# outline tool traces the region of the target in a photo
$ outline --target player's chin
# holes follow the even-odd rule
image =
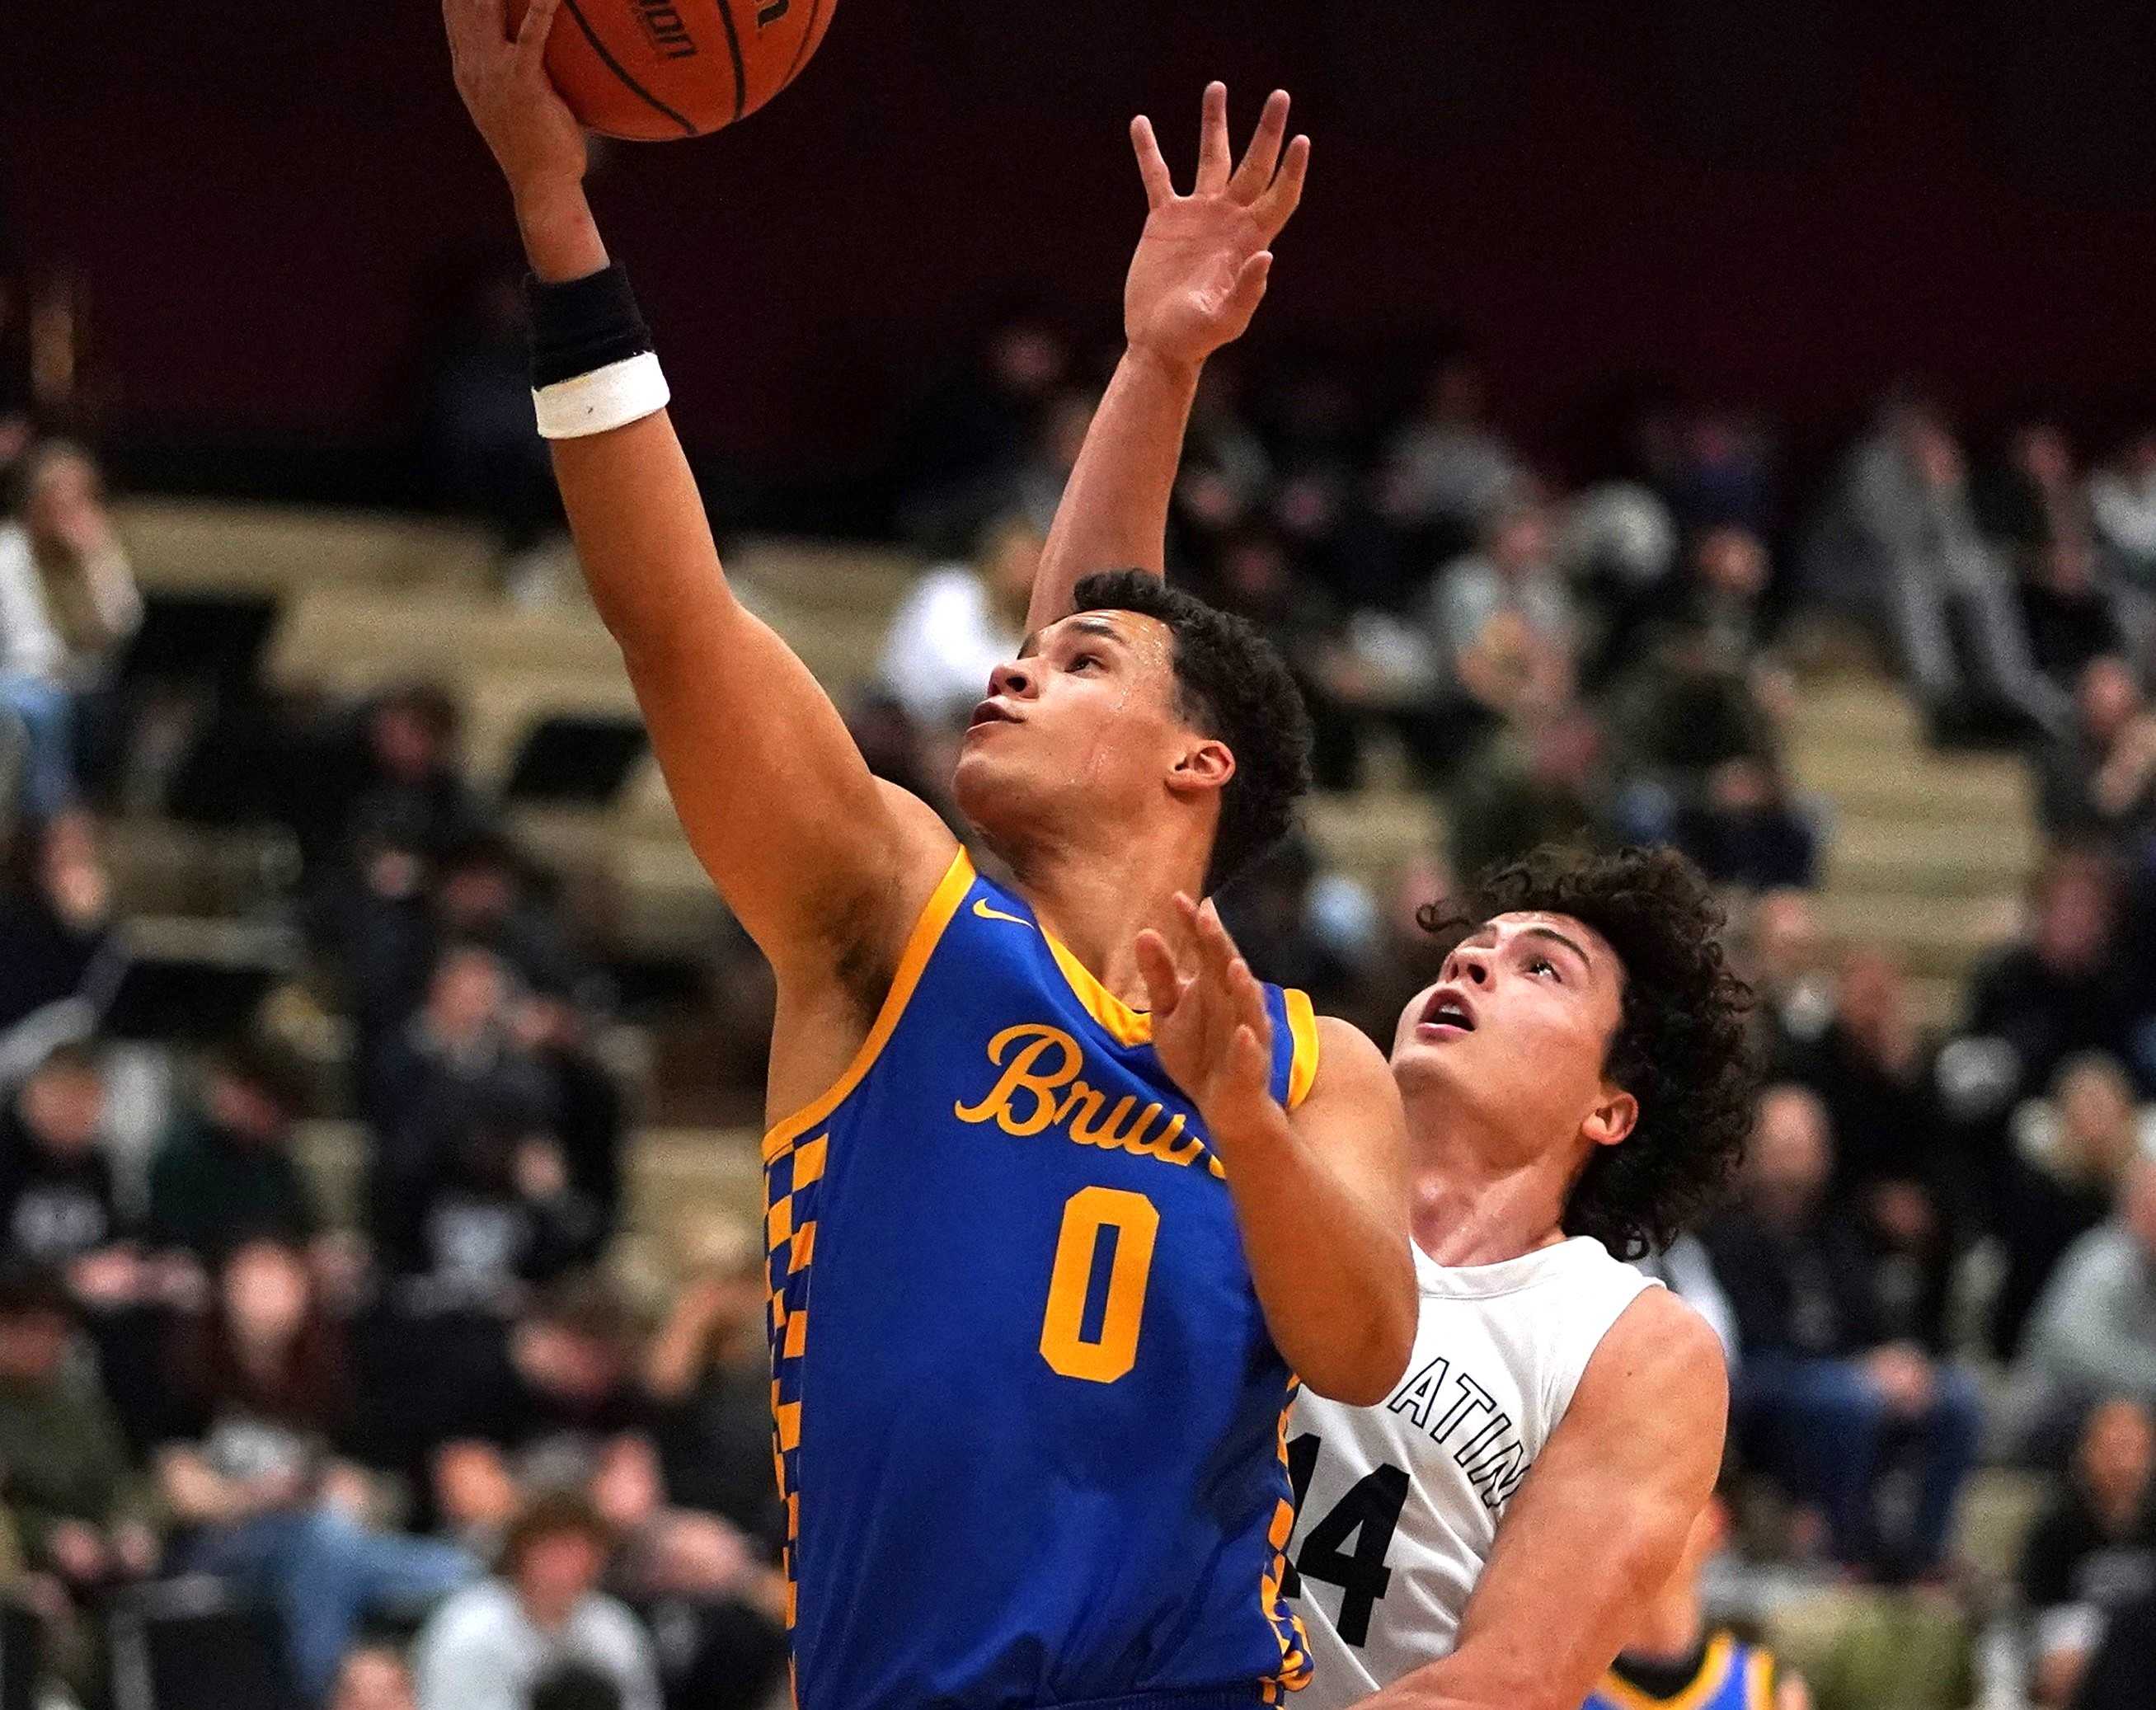
[[[960,747],[952,773],[952,796],[961,814],[972,824],[992,832],[997,822],[1022,809],[1025,769],[1012,765],[1010,757],[995,752],[999,745],[992,734],[987,741],[970,732]],[[993,734],[998,727],[983,727]]]
[[[1396,1038],[1389,1060],[1394,1076],[1402,1086],[1455,1082],[1467,1069],[1472,1035],[1450,1029],[1442,1037],[1415,1024],[1404,1026]]]

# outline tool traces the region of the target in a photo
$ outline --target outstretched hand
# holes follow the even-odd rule
[[[1198,1108],[1218,1148],[1224,1133],[1233,1134],[1263,1116],[1274,1101],[1270,1089],[1273,1033],[1262,990],[1209,900],[1201,906],[1178,892],[1175,901],[1194,949],[1189,972],[1181,968],[1161,933],[1147,928],[1135,944],[1138,963],[1149,993],[1154,1051],[1177,1085]]]
[[[583,129],[556,90],[544,67],[544,54],[561,0],[531,0],[513,32],[509,26],[511,0],[442,0],[455,86],[517,198],[582,182],[588,164],[588,146]]]
[[[1272,258],[1270,247],[1295,212],[1301,196],[1310,153],[1309,138],[1300,136],[1284,146],[1291,98],[1279,90],[1270,96],[1247,152],[1239,166],[1232,162],[1224,85],[1215,82],[1204,93],[1199,167],[1191,194],[1178,195],[1148,118],[1136,118],[1131,132],[1151,210],[1126,283],[1126,335],[1130,346],[1181,365],[1194,366],[1245,332],[1265,292]]]

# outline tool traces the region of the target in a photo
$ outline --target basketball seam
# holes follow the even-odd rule
[[[716,8],[722,23],[732,61],[736,89],[733,121],[738,121],[743,116],[746,106],[747,83],[745,62],[732,8],[732,0],[716,0]]]
[[[812,0],[807,22],[797,46],[796,52],[781,89],[788,88],[798,74],[805,61],[809,45],[814,39],[823,0]]]
[[[699,133],[696,126],[641,85],[614,57],[585,18],[576,0],[563,0],[564,5],[592,48],[609,71],[629,90],[680,126],[685,135],[694,136]]]

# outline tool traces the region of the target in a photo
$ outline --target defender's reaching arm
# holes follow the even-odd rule
[[[780,973],[782,1002],[818,1006],[841,964],[886,970],[956,845],[927,805],[874,779],[830,701],[783,641],[743,607],[726,582],[690,470],[663,407],[611,430],[552,441],[556,472],[591,595],[621,650],[685,834],[726,901]],[[506,33],[505,0],[443,0],[458,89],[509,182],[526,251],[542,291],[601,273],[609,262],[582,188],[588,154],[583,131],[547,79],[542,56],[560,0],[534,0],[514,39]],[[774,1080],[820,1086],[837,1068],[774,1064]],[[851,1048],[835,1040],[830,1050],[841,1066]]]
[[[1727,1407],[1727,1372],[1719,1342],[1696,1312],[1664,1289],[1650,1289],[1625,1310],[1594,1354],[1564,1417],[1512,1501],[1498,1529],[1491,1557],[1468,1603],[1454,1653],[1396,1682],[1366,1702],[1366,1710],[1577,1710],[1621,1648],[1642,1604],[1667,1582],[1693,1522],[1712,1490],[1722,1456]]]
[[[1245,331],[1266,290],[1275,242],[1299,204],[1311,150],[1307,136],[1285,144],[1290,102],[1284,91],[1270,97],[1249,150],[1239,166],[1231,162],[1225,87],[1215,82],[1205,93],[1199,164],[1192,194],[1178,196],[1148,119],[1139,116],[1131,128],[1150,211],[1125,287],[1126,352],[1101,402],[1058,510],[1034,588],[1028,627],[1035,630],[1069,614],[1076,583],[1096,571],[1138,568],[1164,575],[1165,531],[1183,441],[1204,360]]]

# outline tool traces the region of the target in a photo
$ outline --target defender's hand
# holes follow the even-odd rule
[[[1136,118],[1131,131],[1151,209],[1126,283],[1126,335],[1131,347],[1180,366],[1194,366],[1245,331],[1265,291],[1273,244],[1300,203],[1309,157],[1309,138],[1299,136],[1282,151],[1291,100],[1284,91],[1271,95],[1244,161],[1231,167],[1225,86],[1216,82],[1205,91],[1199,169],[1191,195],[1178,196],[1148,118]]]
[[[513,37],[507,27],[508,0],[442,0],[455,83],[470,115],[519,200],[581,185],[588,164],[584,132],[554,88],[544,68],[543,58],[560,0],[531,0]]]
[[[1178,892],[1176,901],[1195,947],[1195,962],[1188,973],[1179,966],[1159,932],[1142,932],[1135,947],[1151,1002],[1155,1053],[1184,1094],[1196,1105],[1216,1146],[1277,1107],[1270,1092],[1272,1030],[1261,988],[1244,962],[1209,900],[1202,908]]]

